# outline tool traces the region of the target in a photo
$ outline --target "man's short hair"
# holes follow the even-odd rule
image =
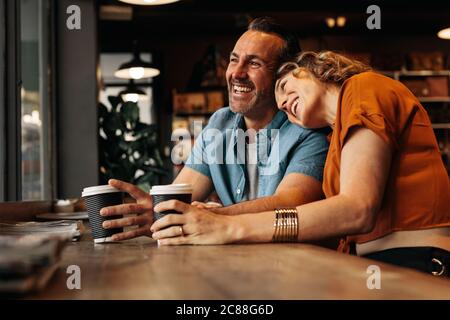
[[[294,33],[287,30],[281,25],[276,22],[273,18],[269,17],[259,17],[250,22],[247,30],[258,31],[266,33],[275,35],[279,37],[285,41],[285,45],[282,49],[279,56],[279,63],[281,63],[292,60],[299,54],[301,50],[298,38]]]

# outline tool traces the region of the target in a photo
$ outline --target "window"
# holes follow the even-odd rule
[[[0,91],[0,127],[5,134],[0,139],[0,201],[35,200],[46,200],[52,197],[51,187],[50,136],[51,127],[50,116],[50,58],[50,0],[0,0],[0,21],[4,34],[0,35],[0,49],[4,54],[0,63],[1,71],[5,76],[4,92]]]
[[[41,200],[50,198],[50,164],[49,131],[49,74],[49,0],[20,0],[20,58],[22,86],[21,91],[21,186],[22,200]]]

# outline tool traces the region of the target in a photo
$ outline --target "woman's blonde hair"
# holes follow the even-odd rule
[[[285,63],[280,67],[277,73],[277,78],[280,79],[292,71],[294,76],[298,76],[301,71],[306,71],[322,82],[340,85],[346,80],[354,75],[371,70],[369,66],[359,61],[331,51],[327,51],[317,52],[308,51],[300,54],[296,57],[294,61]]]

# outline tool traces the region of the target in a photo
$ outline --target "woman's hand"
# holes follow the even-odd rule
[[[134,185],[125,182],[120,180],[113,179],[109,180],[109,185],[129,194],[136,200],[136,203],[128,203],[104,208],[99,212],[103,216],[122,216],[124,217],[103,222],[103,228],[107,229],[114,228],[119,228],[123,227],[136,226],[134,229],[116,234],[111,237],[113,241],[117,241],[130,239],[141,236],[151,236],[150,228],[149,228],[153,221],[153,204],[151,196]]]
[[[152,237],[161,245],[203,244],[204,245],[235,243],[238,237],[236,237],[239,227],[234,217],[217,214],[207,210],[175,200],[169,200],[158,204],[154,209],[157,213],[168,210],[174,210],[183,214],[169,214],[154,222],[150,229],[153,233]]]

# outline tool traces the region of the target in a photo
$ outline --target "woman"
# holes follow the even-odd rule
[[[361,63],[332,52],[313,53],[305,52],[294,61],[283,65],[279,71],[276,86],[277,106],[287,114],[291,122],[309,128],[332,127],[330,146],[324,171],[323,189],[327,199],[299,206],[293,209],[253,214],[240,214],[233,216],[223,216],[176,201],[165,202],[155,207],[156,212],[172,209],[185,213],[184,215],[171,215],[154,223],[151,229],[161,244],[215,244],[235,242],[311,241],[338,236],[347,238],[341,241],[339,251],[350,252],[353,247],[359,255],[440,275],[448,274],[450,252],[450,187],[447,173],[443,165],[432,127],[425,110],[409,90],[399,82],[373,72]]]

